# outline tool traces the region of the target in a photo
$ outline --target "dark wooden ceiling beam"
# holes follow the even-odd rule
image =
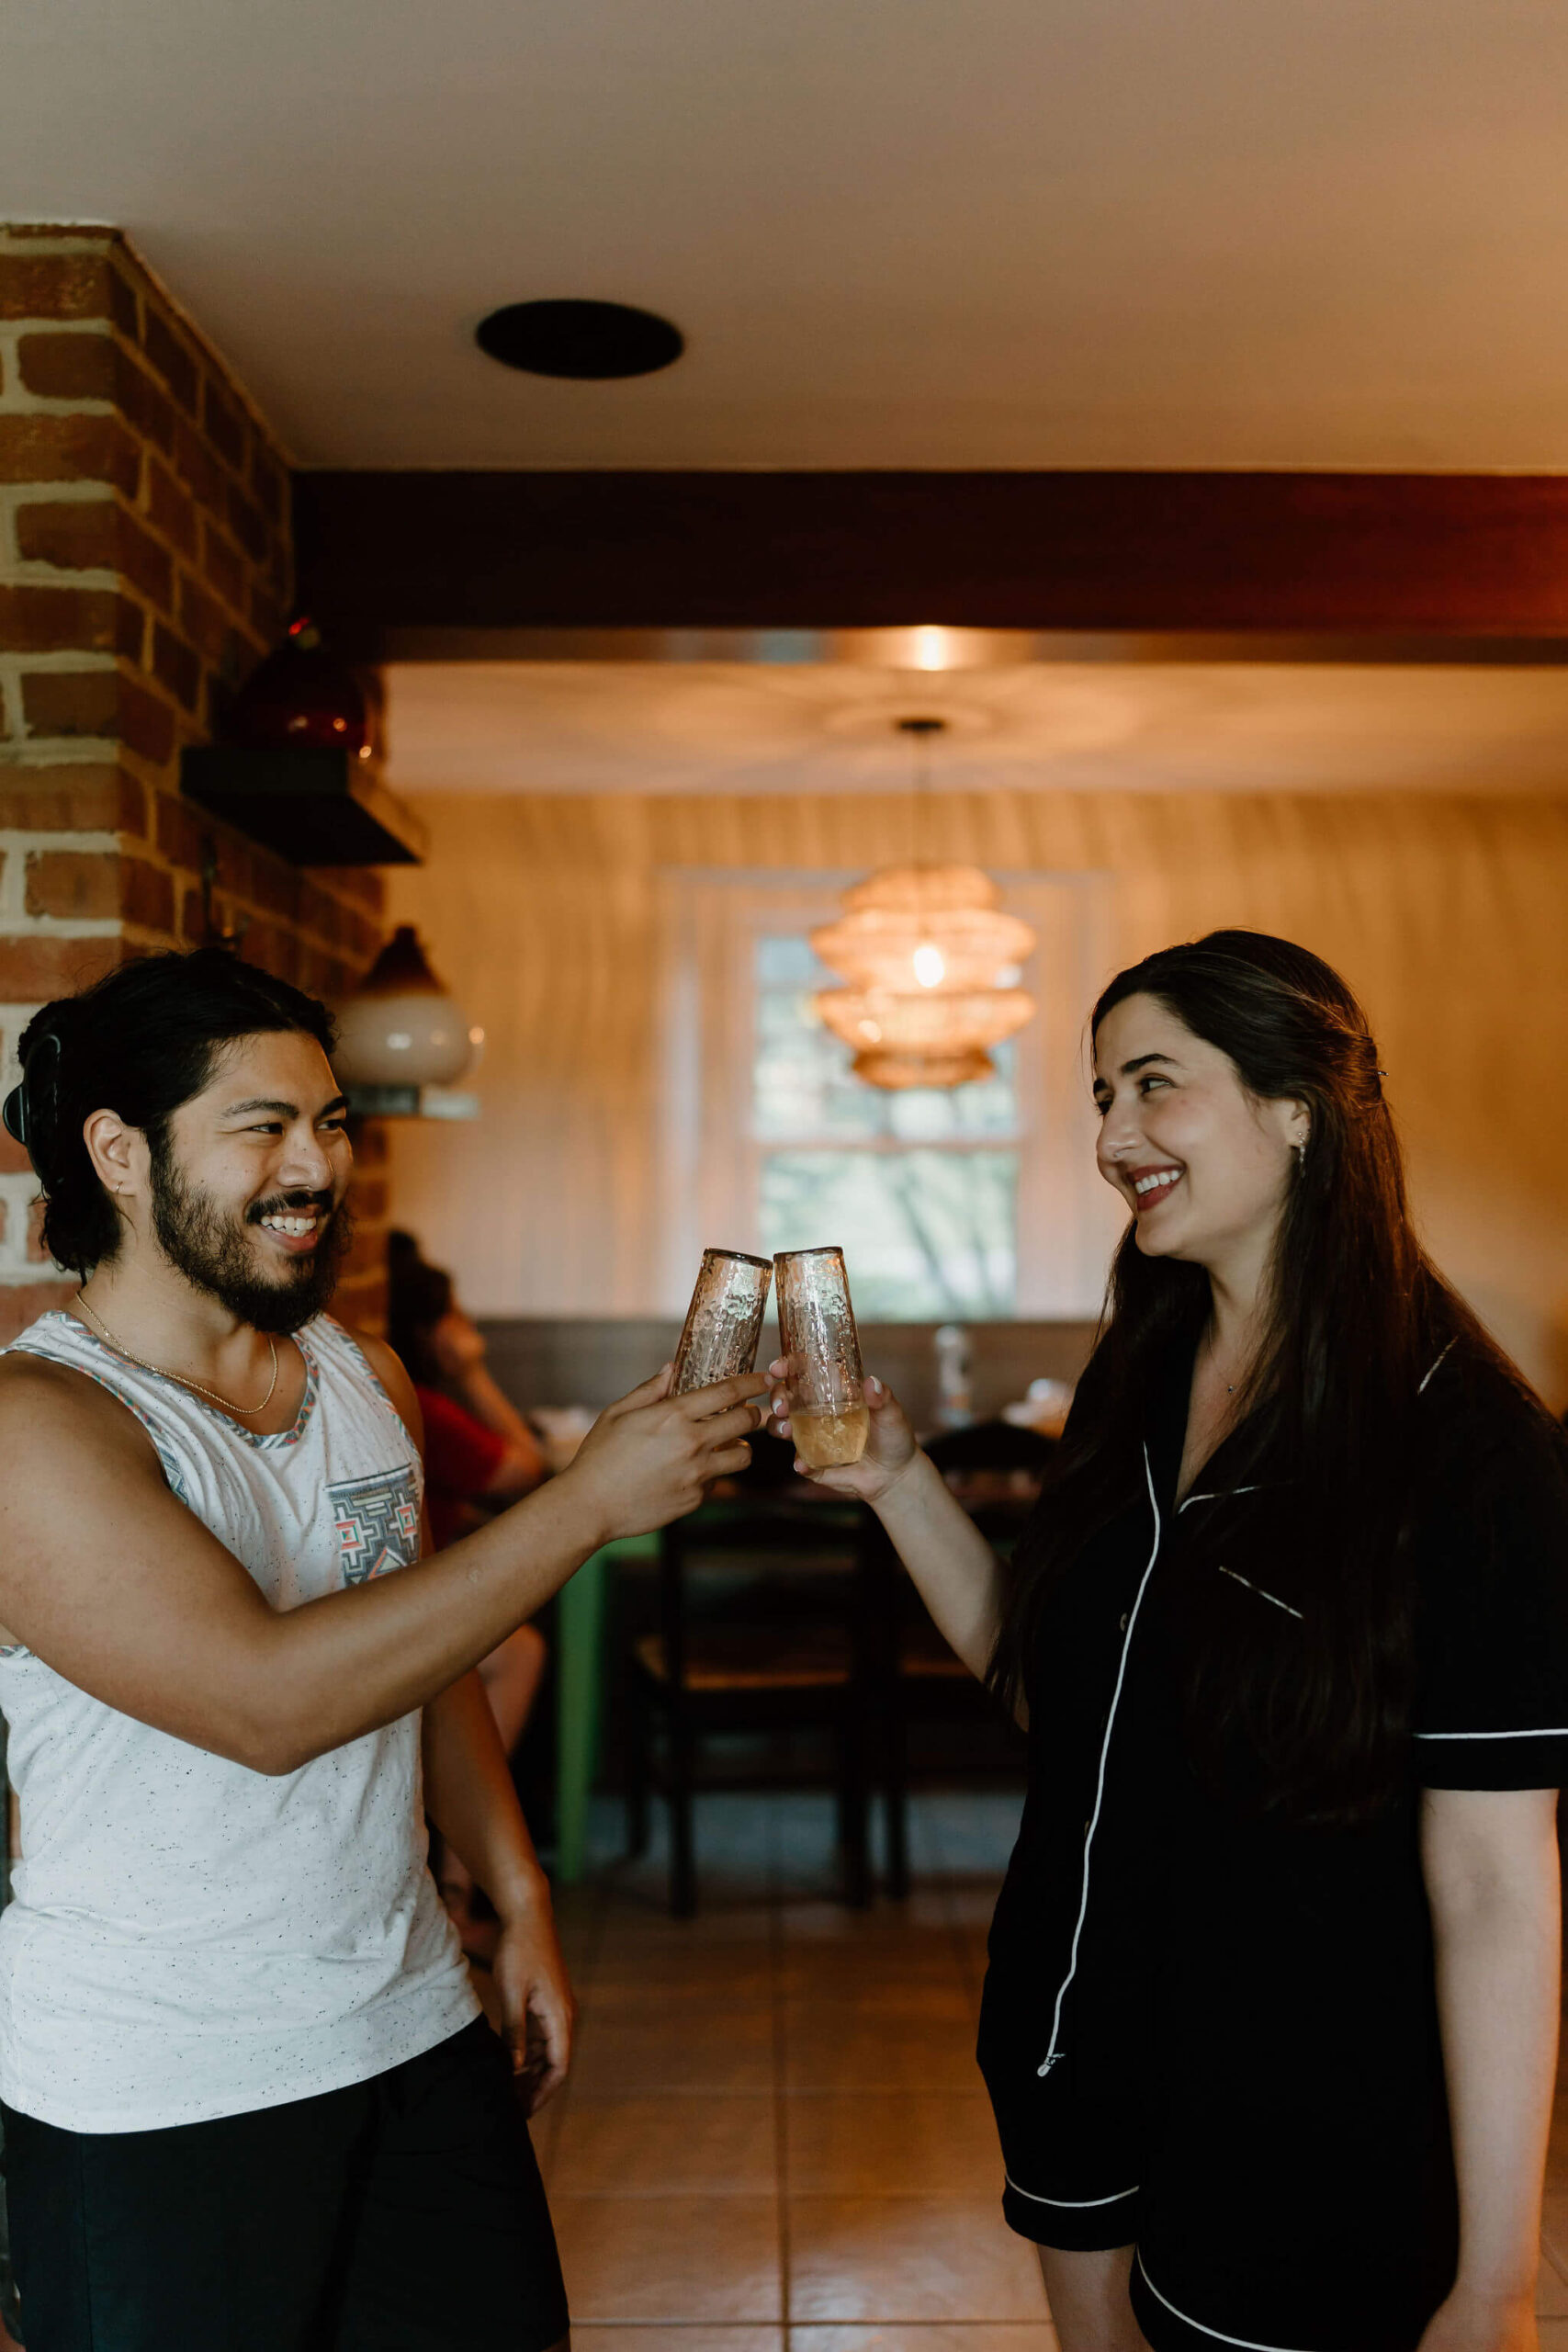
[[[928,623],[995,629],[1356,639],[1568,639],[1568,479],[1559,477],[1144,472],[310,472],[295,479],[300,597],[346,653],[373,661],[412,632],[459,657],[479,633],[536,628],[856,629]]]

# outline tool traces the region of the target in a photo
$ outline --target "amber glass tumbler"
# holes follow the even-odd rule
[[[672,1394],[682,1395],[754,1370],[773,1271],[768,1261],[743,1253],[714,1249],[705,1250],[676,1354]]]
[[[849,1465],[862,1458],[869,1437],[869,1424],[858,1338],[842,1250],[835,1246],[777,1254],[774,1260],[781,1338],[795,1445],[800,1459],[812,1468]]]

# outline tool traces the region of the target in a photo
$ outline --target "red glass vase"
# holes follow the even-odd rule
[[[307,616],[293,621],[282,644],[260,663],[231,705],[223,731],[231,743],[254,749],[337,748],[363,758],[370,749],[370,726],[365,694],[352,672],[323,646],[320,631]]]

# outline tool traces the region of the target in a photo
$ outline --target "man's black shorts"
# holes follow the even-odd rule
[[[13,2242],[28,2351],[34,2352],[544,2352],[568,2331],[567,2302],[547,2208],[505,2048],[481,2018],[425,2053],[361,2085],[213,2121],[122,2134],[72,2133],[5,2108],[5,2162]]]

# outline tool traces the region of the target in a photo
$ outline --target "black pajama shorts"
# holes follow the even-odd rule
[[[1038,2007],[1027,2013],[988,1984],[978,2051],[997,2120],[1005,2169],[1003,2216],[1016,2233],[1042,2246],[1070,2252],[1133,2247],[1132,2305],[1153,2352],[1210,2352],[1239,2345],[1257,2352],[1412,2352],[1456,2277],[1458,2239],[1457,2200],[1446,2111],[1418,2086],[1382,2111],[1348,2086],[1263,2070],[1206,2073],[1179,2052],[1171,2064],[1136,2032],[1078,2046],[1042,2075]]]

